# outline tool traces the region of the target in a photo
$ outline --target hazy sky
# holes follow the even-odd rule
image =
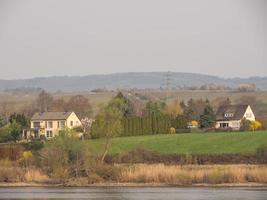
[[[0,0],[0,78],[8,79],[58,75],[81,75],[136,71],[163,71],[192,72],[230,77],[267,76],[267,0],[22,0]]]

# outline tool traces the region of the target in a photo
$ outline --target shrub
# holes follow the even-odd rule
[[[3,143],[7,142],[11,140],[10,129],[11,128],[7,125],[0,128],[0,142]]]
[[[256,119],[255,121],[251,121],[250,124],[250,130],[254,131],[257,130],[261,129],[262,125],[261,122],[257,121]]]
[[[105,164],[101,162],[96,162],[95,164],[91,166],[93,170],[92,169],[93,173],[94,173],[103,179],[107,181],[117,181],[120,173],[120,168],[117,166],[109,164]]]
[[[263,130],[267,130],[267,116],[265,116],[265,117],[261,119],[262,128]]]
[[[256,154],[259,158],[266,159],[267,157],[267,145],[263,145],[261,146],[256,150]]]
[[[8,159],[13,161],[18,160],[21,156],[24,150],[24,149],[21,145],[17,144],[4,144],[6,145],[1,145],[0,148],[0,159]]]
[[[241,131],[249,131],[250,129],[251,122],[248,120],[244,118],[241,120],[240,132]]]
[[[176,132],[175,128],[171,127],[169,131],[170,135],[171,134],[177,133]]]
[[[41,141],[31,141],[33,142],[24,143],[23,146],[26,150],[33,151],[37,151],[41,150],[44,146],[44,143]]]

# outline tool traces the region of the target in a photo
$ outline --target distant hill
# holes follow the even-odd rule
[[[11,80],[0,80],[0,89],[1,91],[19,88],[42,88],[49,91],[55,91],[59,90],[64,91],[77,91],[90,90],[100,88],[114,89],[119,88],[138,88],[142,89],[149,88],[159,88],[163,86],[164,80],[164,75],[166,75],[166,72],[130,72],[128,73],[121,73],[102,75],[74,76],[61,76],[38,78],[27,79]],[[267,77],[236,78],[225,79],[220,77],[200,74],[188,73],[171,72],[171,78],[172,82],[175,87],[190,87],[203,85],[208,84],[222,85],[235,88],[242,84],[256,84],[257,88],[263,90],[267,90]]]

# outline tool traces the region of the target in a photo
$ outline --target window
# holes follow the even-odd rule
[[[53,136],[53,135],[52,131],[46,131],[46,137],[48,138],[52,138]]]
[[[47,126],[47,128],[53,128],[53,122],[52,121],[48,121]]]
[[[225,115],[223,116],[228,117],[233,117],[235,115],[232,113],[225,113]]]
[[[228,128],[229,127],[229,123],[220,123],[220,128]]]
[[[40,122],[33,122],[33,127],[36,128],[40,128]]]
[[[245,117],[246,115],[246,118],[251,118],[252,116],[252,114],[250,113],[246,113]]]
[[[70,121],[70,126],[73,126],[73,121]]]
[[[58,127],[62,128],[65,128],[65,121],[60,121],[59,125],[61,125]]]

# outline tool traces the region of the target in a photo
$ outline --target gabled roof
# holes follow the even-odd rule
[[[242,119],[249,105],[226,105],[219,107],[219,108],[216,114],[216,120],[219,121],[223,121],[238,120]],[[227,117],[225,115],[226,113]]]
[[[35,113],[33,117],[32,116],[32,120],[65,120],[70,116],[72,112],[44,112],[40,113]]]

